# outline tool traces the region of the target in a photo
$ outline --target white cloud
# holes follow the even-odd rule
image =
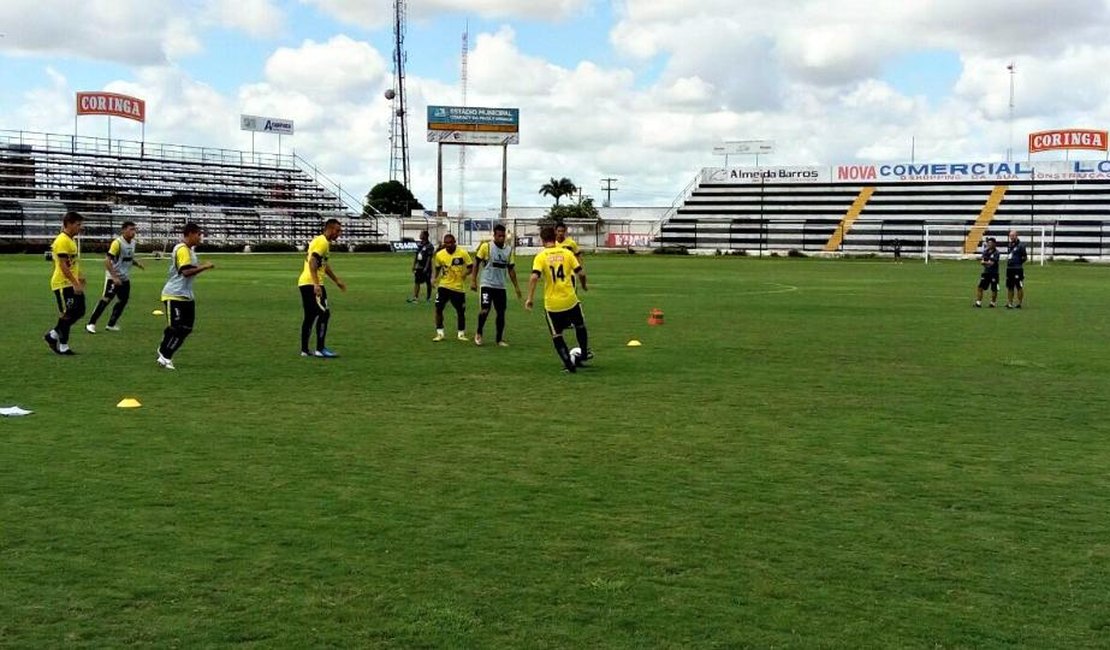
[[[283,12],[270,0],[205,0],[200,11],[196,11],[195,0],[85,0],[4,0],[0,5],[0,22],[6,37],[0,41],[0,53],[75,57],[116,62],[134,66],[161,65],[177,58],[197,53],[202,49],[201,32],[210,27],[221,27],[241,31],[255,37],[275,36],[284,26]]]
[[[571,16],[589,5],[592,0],[550,0],[544,3],[533,0],[422,0],[408,4],[408,11],[411,18],[424,19],[447,13],[455,13],[496,19],[511,18],[520,18],[550,20],[560,20]],[[344,22],[369,28],[375,28],[393,24],[393,0],[299,0],[303,3],[314,6]]]

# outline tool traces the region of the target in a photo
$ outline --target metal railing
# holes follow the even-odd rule
[[[73,154],[106,155],[137,158],[153,158],[164,160],[293,169],[297,167],[294,161],[295,154],[283,154],[261,153],[219,148],[135,141],[122,139],[112,139],[89,136],[54,134],[30,131],[0,130],[0,145],[32,148],[39,151],[55,151]]]

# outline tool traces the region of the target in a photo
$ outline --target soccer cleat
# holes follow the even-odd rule
[[[481,346],[483,345],[483,341],[482,336],[481,334],[476,334],[474,338],[474,342],[476,346]]]
[[[1014,309],[1022,309],[1022,304],[1019,303],[1014,306]]]
[[[43,337],[45,341],[50,348],[53,352],[58,353],[58,340],[51,336],[51,332],[47,332]]]
[[[975,301],[972,305],[976,308],[981,308],[982,306],[981,302],[979,301]]]
[[[437,333],[432,340],[434,342],[438,342],[443,341],[445,337],[443,333]]]
[[[457,335],[457,340],[460,341],[464,342],[468,342],[469,340],[465,333],[461,332],[460,331]]]
[[[995,302],[991,302],[989,305],[989,308],[996,308],[996,304]]]
[[[120,332],[121,330],[122,329],[118,326],[114,325],[110,325],[106,326],[106,331],[116,332]]]
[[[158,365],[159,365],[167,370],[175,371],[175,367],[171,359],[166,358],[159,353],[157,360]]]
[[[587,361],[591,360],[594,358],[594,354],[591,349],[587,348],[586,353],[585,351],[584,359]]]
[[[1007,309],[1013,309],[1014,307],[1012,303],[1007,303],[1005,307]]]
[[[96,328],[95,324],[90,323],[85,325],[85,331],[91,334],[96,334]]]
[[[313,357],[314,355],[310,352],[302,350],[299,355],[304,358],[307,357]]]
[[[67,348],[63,350],[59,349],[58,354],[64,356],[72,356],[76,355],[75,351],[69,348]]]
[[[562,371],[565,374],[575,374],[576,372],[576,368],[572,367],[564,367]]]
[[[315,351],[314,356],[318,358],[337,358],[339,355],[336,353],[325,347],[325,348]]]
[[[510,347],[509,343],[505,341],[498,341],[497,344],[500,347]]]

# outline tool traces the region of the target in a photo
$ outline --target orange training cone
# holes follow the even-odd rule
[[[664,313],[661,309],[655,308],[650,311],[649,314],[648,325],[664,325]]]

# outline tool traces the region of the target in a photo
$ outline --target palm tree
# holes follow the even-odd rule
[[[555,199],[555,204],[559,205],[560,197],[572,195],[578,191],[577,186],[568,178],[564,177],[558,180],[553,177],[538,190],[541,195],[550,196]]]

